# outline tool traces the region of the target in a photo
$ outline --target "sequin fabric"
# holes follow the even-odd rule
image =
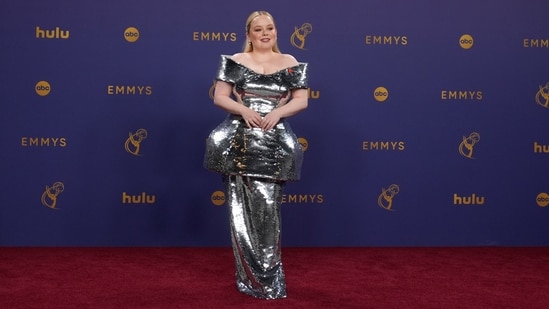
[[[259,128],[248,128],[242,118],[238,115],[229,114],[224,121],[213,130],[206,141],[206,151],[204,164],[207,169],[224,174],[240,175],[267,178],[279,180],[298,180],[300,177],[303,153],[297,138],[286,119],[282,119],[274,128],[268,131],[264,131]],[[290,90],[298,88],[307,88],[307,63],[301,63],[293,67],[287,68],[271,74],[259,74],[233,60],[228,56],[222,54],[216,79],[234,84],[233,92],[237,101],[254,110],[263,116],[276,108],[285,104],[290,98]]]
[[[241,292],[262,299],[277,299],[286,297],[286,283],[281,258],[280,225],[280,209],[282,194],[286,181],[299,180],[303,155],[302,149],[288,122],[284,118],[272,129],[268,131],[254,128],[249,129],[240,116],[229,114],[224,121],[213,130],[207,139],[204,166],[208,169],[222,174],[226,195],[226,202],[229,212],[232,244],[235,260],[237,289]],[[222,55],[216,79],[234,84],[233,95],[237,101],[254,110],[263,116],[274,109],[287,103],[292,89],[307,87],[307,64],[303,63],[271,74],[259,74],[236,62],[228,56]]]
[[[284,182],[264,181],[266,179],[235,175],[224,176],[225,189],[227,193],[226,200],[229,212],[233,253],[235,258],[236,274],[236,287],[241,292],[262,299],[277,299],[286,297],[286,283],[281,258],[280,226],[280,209],[281,199]]]

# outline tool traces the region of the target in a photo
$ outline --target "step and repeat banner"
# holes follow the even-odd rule
[[[220,55],[240,52],[245,39],[245,19],[253,10],[267,10],[275,16],[281,50],[309,64],[309,109],[289,119],[306,153],[301,181],[287,184],[282,206],[283,244],[289,246],[549,246],[549,21],[547,0],[518,1],[327,1],[320,3],[290,0],[272,2],[207,0],[201,1],[3,1],[0,5],[0,31],[1,161],[0,246],[227,246],[231,243],[221,177],[202,168],[206,136],[226,115],[212,104],[212,88]]]

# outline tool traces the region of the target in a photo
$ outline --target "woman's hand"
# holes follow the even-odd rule
[[[262,120],[259,126],[262,130],[267,131],[273,128],[277,125],[281,118],[278,113],[274,110],[265,116]]]
[[[251,109],[242,105],[241,104],[241,109],[240,114],[244,120],[248,128],[253,128],[260,127],[262,120],[261,116],[258,113]]]

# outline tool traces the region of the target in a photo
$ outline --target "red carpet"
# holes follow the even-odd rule
[[[272,301],[259,300],[237,293],[234,282],[234,267],[231,248],[0,248],[0,308],[339,308],[549,308],[549,248],[502,248],[498,247],[476,248],[283,248],[283,260],[287,277],[288,299]]]

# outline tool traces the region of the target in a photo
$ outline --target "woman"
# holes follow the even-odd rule
[[[286,118],[296,114],[305,109],[308,104],[307,83],[307,64],[298,62],[293,56],[280,53],[277,43],[277,31],[273,17],[266,11],[257,11],[250,14],[246,22],[246,40],[243,52],[230,56],[222,55],[217,74],[214,95],[214,104],[229,113],[226,119],[212,131],[206,142],[205,168],[222,174],[227,196],[226,200],[229,209],[232,242],[236,265],[236,284],[240,292],[262,299],[286,298],[286,282],[281,260],[280,225],[280,207],[283,188],[286,182],[299,179],[303,154],[301,147]]]

